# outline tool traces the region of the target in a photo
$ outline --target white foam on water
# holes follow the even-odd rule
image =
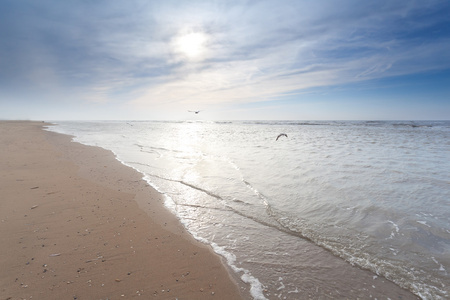
[[[204,227],[203,240],[225,256],[241,250],[239,257],[255,258],[242,247],[249,238],[250,231],[270,226],[292,234],[292,239],[304,237],[350,263],[383,276],[425,299],[439,298],[448,294],[446,285],[448,259],[444,255],[449,239],[448,208],[448,154],[445,147],[450,135],[450,125],[418,123],[413,126],[401,126],[392,122],[314,122],[280,122],[230,122],[218,124],[210,123],[156,122],[137,122],[124,127],[118,122],[66,123],[62,126],[50,126],[50,130],[75,136],[74,141],[111,150],[115,155],[128,158],[119,161],[135,169],[141,168],[144,179],[165,197],[164,205],[177,215],[185,227],[192,225],[193,231]],[[238,268],[242,262],[230,257],[231,269],[241,274],[241,279],[251,285],[251,295],[257,299],[264,299],[263,291],[274,294],[280,286],[275,278],[261,284],[260,272],[271,273],[270,269],[258,271]],[[220,217],[238,215],[249,222],[238,225],[243,229],[234,236],[220,235],[212,246],[208,230],[228,230],[236,224],[221,224]],[[273,143],[273,135],[286,131],[290,139],[282,143]],[[274,259],[276,251],[269,251],[256,259],[263,261],[266,255]],[[290,277],[281,282],[290,289],[295,286]],[[197,212],[205,219],[196,220],[188,214]],[[212,216],[209,209],[217,209],[219,214]],[[200,239],[198,232],[190,232],[195,238]],[[216,198],[209,200],[199,192]],[[215,224],[207,224],[208,219],[214,220]],[[220,214],[221,208],[227,214]]]

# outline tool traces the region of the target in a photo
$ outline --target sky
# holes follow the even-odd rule
[[[196,118],[211,120],[450,120],[450,1],[380,0],[294,0],[248,1],[244,0],[202,1],[188,0],[76,0],[0,0],[0,119],[65,120],[174,120]],[[198,115],[188,111],[201,110]]]

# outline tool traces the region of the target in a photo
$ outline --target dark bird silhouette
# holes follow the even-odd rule
[[[193,113],[197,114],[201,111],[190,111],[189,109],[189,112],[193,112]]]
[[[276,139],[276,141],[282,136],[288,137],[287,134],[283,133],[282,133],[278,135]]]

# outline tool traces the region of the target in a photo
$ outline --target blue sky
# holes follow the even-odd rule
[[[450,119],[450,1],[382,1],[282,1],[177,1],[99,0],[95,1],[1,0],[0,5],[0,119],[62,120],[67,119],[185,119],[194,117],[209,119],[388,120],[417,120]],[[199,115],[194,115],[187,110],[203,110]]]

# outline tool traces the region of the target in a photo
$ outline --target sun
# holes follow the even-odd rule
[[[199,59],[206,51],[206,45],[207,37],[204,33],[200,32],[192,32],[179,36],[175,41],[175,48],[177,52],[182,54],[189,59]]]

